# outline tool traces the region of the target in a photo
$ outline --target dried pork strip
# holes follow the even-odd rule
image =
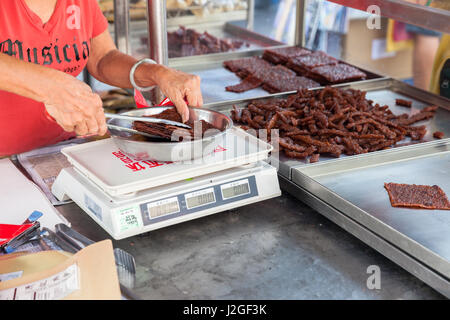
[[[433,137],[439,139],[443,139],[444,135],[444,133],[439,131],[437,131],[433,133]]]
[[[392,206],[397,207],[418,208],[444,210],[450,210],[450,203],[444,191],[437,185],[430,186],[426,185],[405,184],[389,183],[385,183],[384,185],[388,193],[390,201]]]
[[[286,149],[297,152],[301,153],[306,151],[307,148],[305,147],[291,142],[291,143],[286,140],[287,139],[281,138],[279,140],[279,145]]]
[[[308,50],[303,48],[295,47],[283,47],[285,48],[269,49],[265,50],[263,54],[263,58],[275,64],[285,64],[288,60],[290,58],[303,55],[311,54],[311,51]]]
[[[425,120],[427,120],[434,117],[435,113],[433,112],[420,112],[416,114],[407,119],[403,120],[400,120],[399,123],[401,125],[406,126]]]
[[[317,149],[312,146],[309,146],[305,151],[301,153],[299,152],[288,150],[284,150],[285,154],[289,157],[300,159],[303,159],[309,156],[315,152],[316,150]]]
[[[226,91],[238,93],[241,93],[250,90],[254,89],[262,85],[262,81],[256,78],[251,75],[248,75],[241,83],[234,85],[225,87]]]
[[[352,81],[365,79],[367,76],[365,73],[354,67],[344,64],[340,63],[336,65],[326,65],[315,67],[310,70],[308,74],[309,77],[321,83],[328,84],[335,84]]]
[[[421,112],[433,112],[437,111],[439,107],[434,105],[430,105],[432,106],[428,106],[424,108]]]
[[[247,108],[252,112],[252,113],[257,114],[264,116],[266,115],[266,111],[258,107],[253,104],[249,104]]]
[[[278,122],[278,116],[279,118],[278,114],[275,114],[270,120],[267,124],[266,127],[267,130],[270,130],[275,127],[277,120]]]
[[[395,101],[396,105],[411,108],[412,104],[412,101],[407,100],[403,99],[396,99]]]

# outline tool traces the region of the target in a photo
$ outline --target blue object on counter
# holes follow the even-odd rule
[[[31,215],[22,223],[25,224],[32,223],[36,221],[41,217],[43,216],[43,213],[39,211],[36,210],[31,213]]]

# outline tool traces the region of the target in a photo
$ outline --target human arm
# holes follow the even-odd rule
[[[157,64],[144,63],[137,68],[135,74],[135,81],[138,86],[145,87],[157,85],[166,96],[173,102],[185,122],[189,117],[188,106],[199,107],[203,105],[203,100],[200,88],[200,77],[179,71]],[[118,51],[108,31],[107,30],[91,40],[91,51],[87,66],[89,73],[98,80],[116,87],[127,88],[132,88],[129,77],[130,70],[137,61],[135,58]]]
[[[60,71],[20,60],[0,52],[0,89],[9,92],[16,94],[44,103],[47,111],[65,131],[71,132],[75,131],[78,135],[93,134],[98,134],[102,135],[106,133],[106,127],[101,100],[98,95],[94,94],[89,86],[73,77]]]

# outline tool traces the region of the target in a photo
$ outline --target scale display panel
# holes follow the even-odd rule
[[[250,176],[245,178],[230,182],[216,185],[182,194],[155,201],[144,203],[140,205],[143,224],[147,225],[174,218],[180,216],[197,212],[232,202],[240,201],[244,199],[259,196],[255,176]]]
[[[209,204],[215,203],[216,201],[214,190],[214,188],[210,188],[195,192],[193,192],[189,193],[185,195],[185,199],[187,208],[190,209]]]
[[[248,179],[243,179],[245,180],[241,180],[234,182],[222,185],[221,186],[221,190],[223,199],[228,199],[247,194],[251,193],[250,192],[250,188],[249,184]]]
[[[180,208],[179,204],[178,199],[177,197],[167,199],[158,201],[147,204],[147,208],[149,217],[150,219],[154,219],[159,217],[168,215],[180,212]]]

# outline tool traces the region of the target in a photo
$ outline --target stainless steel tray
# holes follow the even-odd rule
[[[223,61],[254,56],[261,56],[266,48],[260,48],[256,49],[224,53],[197,56],[169,59],[169,66],[182,71],[200,76],[202,80],[201,85],[203,98],[205,103],[214,103],[232,100],[241,100],[258,98],[271,96],[272,95],[260,87],[241,93],[229,92],[225,90],[226,86],[234,85],[240,83],[241,79],[232,72],[223,67]],[[362,82],[385,78],[370,71],[359,68],[368,74],[368,79]],[[274,45],[271,48],[285,47],[288,45]],[[344,84],[334,86],[341,86],[346,84]]]
[[[391,208],[388,196],[384,188],[384,182],[390,182],[424,184],[438,184],[450,197],[450,137],[438,141],[430,136],[434,131],[443,131],[446,137],[450,136],[450,100],[415,88],[396,80],[384,78],[335,86],[345,88],[353,88],[367,91],[367,97],[377,103],[389,105],[394,113],[416,112],[426,106],[435,105],[440,107],[433,119],[419,123],[427,125],[429,142],[418,143],[360,155],[337,158],[321,157],[319,162],[311,164],[281,156],[278,163],[280,179],[287,182],[285,190],[301,199],[307,197],[308,204],[343,227],[347,230],[357,230],[354,234],[445,295],[450,297],[450,211],[438,210],[420,210],[396,208]],[[245,99],[211,104],[207,108],[215,108],[224,112],[234,104],[244,108],[252,99]],[[401,98],[413,101],[413,108],[395,106],[395,98]],[[332,211],[341,214],[341,218],[335,220]],[[285,97],[289,94],[275,94],[268,97]]]
[[[394,150],[390,153],[384,154],[372,154],[370,161],[355,161],[306,166],[293,169],[291,182],[311,192],[317,197],[404,251],[444,276],[450,280],[450,210],[431,210],[396,208],[391,206],[388,195],[384,187],[384,182],[430,185],[438,185],[450,196],[450,139],[436,144],[418,146],[404,150]]]

